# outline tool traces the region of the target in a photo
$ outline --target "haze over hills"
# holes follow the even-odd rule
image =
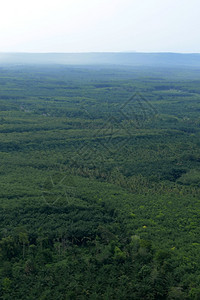
[[[93,53],[0,53],[0,64],[39,64],[55,64],[78,65],[97,65],[101,64],[106,65],[138,66],[152,66],[173,67],[171,66],[180,67],[200,67],[200,53],[191,54],[169,53],[150,53],[128,52],[95,52]]]

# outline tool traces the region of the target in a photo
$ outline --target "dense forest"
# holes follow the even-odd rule
[[[200,70],[196,68],[189,68],[101,66],[77,66],[49,65],[43,66],[3,65],[0,70],[0,299],[57,300],[80,299],[123,299],[146,300],[161,299],[200,300],[200,186]]]

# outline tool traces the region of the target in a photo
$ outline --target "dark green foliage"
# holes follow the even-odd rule
[[[200,141],[199,93],[200,74],[197,69],[169,69],[85,67],[47,66],[5,67],[0,69],[0,231],[0,299],[64,299],[147,299],[200,299],[200,245],[199,240],[200,186]]]

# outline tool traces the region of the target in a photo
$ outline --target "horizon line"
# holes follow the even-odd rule
[[[0,51],[0,54],[110,54],[118,54],[122,53],[133,54],[200,54],[200,52],[182,52],[164,51],[157,51],[153,52],[145,51],[96,51],[70,52],[58,52],[54,51],[44,52],[38,52],[20,51],[10,51],[4,52],[6,51]]]

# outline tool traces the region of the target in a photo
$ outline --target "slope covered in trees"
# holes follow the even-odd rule
[[[182,299],[200,299],[199,227],[200,199],[199,181],[200,177],[200,115],[200,73],[198,69],[146,68],[99,67],[35,66],[5,66],[0,69],[0,243],[0,299]]]

